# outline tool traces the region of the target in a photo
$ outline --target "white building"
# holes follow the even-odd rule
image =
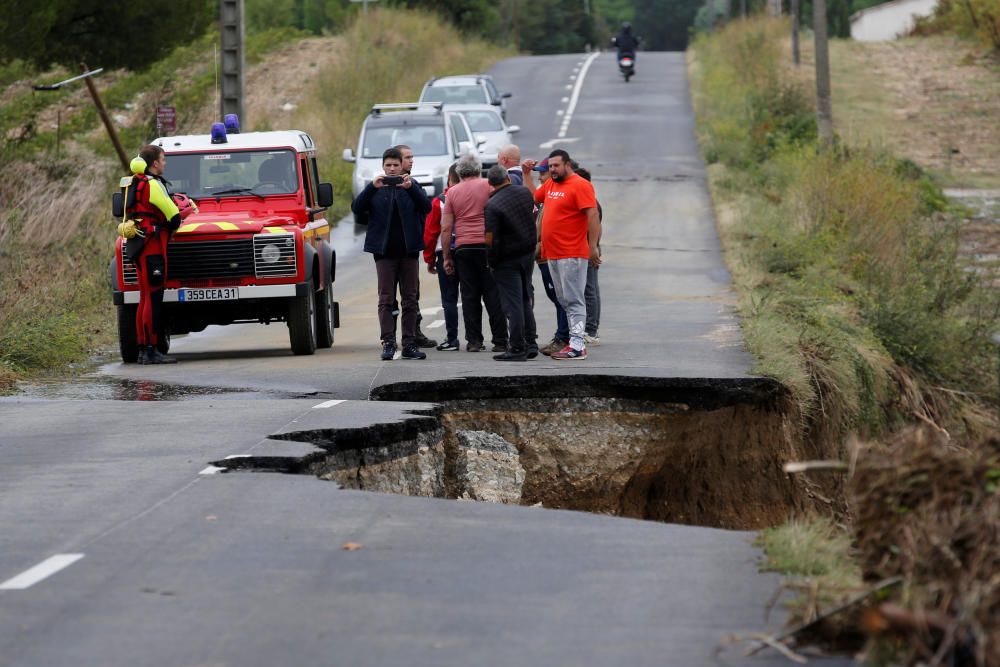
[[[892,40],[906,34],[914,27],[915,17],[931,16],[939,0],[891,0],[891,1],[859,11],[851,16],[851,37],[858,41],[883,41]]]

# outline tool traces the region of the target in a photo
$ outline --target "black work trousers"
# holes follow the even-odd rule
[[[513,352],[520,352],[537,349],[537,336],[535,319],[533,313],[533,295],[532,276],[534,265],[534,252],[518,257],[498,260],[492,267],[492,274],[497,286],[503,311],[506,317],[509,333],[509,349]]]
[[[487,264],[487,251],[485,246],[474,245],[458,247],[454,252],[454,260],[459,279],[466,339],[468,343],[482,344],[484,340],[482,329],[482,307],[484,303],[489,319],[493,345],[506,346],[508,342],[506,319],[500,302],[498,290]]]

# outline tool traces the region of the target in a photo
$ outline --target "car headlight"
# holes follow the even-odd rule
[[[281,252],[277,245],[273,244],[268,244],[261,249],[261,260],[265,263],[272,264],[280,260]]]

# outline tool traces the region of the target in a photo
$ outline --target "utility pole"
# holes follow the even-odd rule
[[[828,40],[827,29],[826,0],[813,0],[813,19],[815,55],[815,74],[817,98],[817,127],[819,140],[822,148],[830,148],[833,143],[833,128]]]
[[[244,19],[244,0],[220,0],[220,23],[222,66],[221,79],[220,118],[224,118],[228,114],[238,114],[242,128],[248,127],[244,112],[244,73],[245,67],[244,44],[245,40]]]
[[[94,103],[97,108],[100,117],[104,124],[124,170],[129,173],[129,163],[119,138],[104,105],[92,80],[92,77],[88,75],[90,71],[85,63],[80,63],[81,70],[84,74],[83,78]]]
[[[792,51],[793,61],[796,66],[801,65],[800,48],[800,0],[790,0],[790,10],[792,21]]]

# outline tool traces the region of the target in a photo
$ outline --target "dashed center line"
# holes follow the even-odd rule
[[[427,328],[430,329],[438,328],[444,325],[445,324],[445,320],[435,320],[435,321],[428,325]]]
[[[24,572],[0,584],[0,590],[24,590],[64,569],[85,556],[81,554],[58,554],[53,556]]]
[[[569,86],[573,90],[568,107],[563,118],[558,137],[564,138],[568,130],[571,119],[576,107],[585,77],[594,59],[598,56],[600,52],[594,52],[585,61],[580,72],[579,76],[571,76],[576,82],[574,86]]]

